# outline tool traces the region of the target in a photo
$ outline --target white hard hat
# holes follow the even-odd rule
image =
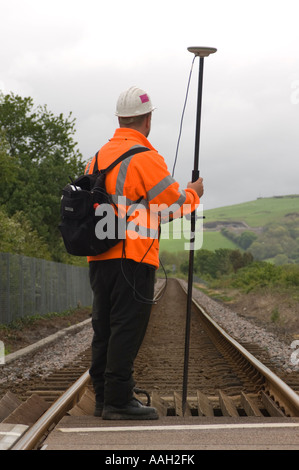
[[[149,95],[143,90],[134,86],[130,88],[126,91],[121,94],[117,102],[116,112],[116,116],[123,117],[132,117],[146,114],[153,111],[155,109],[152,104]]]

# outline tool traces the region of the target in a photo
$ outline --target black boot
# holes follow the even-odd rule
[[[103,416],[102,415],[104,405],[105,404],[101,403],[96,402],[94,413],[94,416],[99,417]]]
[[[136,398],[132,398],[129,403],[121,407],[119,407],[108,405],[104,405],[102,416],[103,420],[151,420],[158,419],[158,414],[156,409],[152,407],[145,406],[138,400]]]

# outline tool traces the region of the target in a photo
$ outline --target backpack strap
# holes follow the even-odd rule
[[[98,172],[98,156],[99,150],[95,155],[95,162],[93,170],[93,174],[96,174],[94,173]]]
[[[98,151],[95,157],[96,159],[93,171],[95,174],[98,170],[101,174],[105,174],[112,170],[117,164],[121,162],[125,159],[133,155],[144,152],[149,151],[150,151],[150,149],[146,147],[141,146],[137,146],[130,149],[119,157],[111,164],[105,169],[99,170],[98,169]]]

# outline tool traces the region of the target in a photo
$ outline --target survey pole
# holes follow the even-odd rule
[[[189,357],[190,341],[191,308],[192,304],[192,291],[193,281],[194,259],[195,234],[196,222],[196,215],[195,211],[191,213],[191,231],[190,240],[189,263],[188,281],[187,302],[185,337],[184,367],[183,376],[183,384],[182,403],[183,415],[185,414],[187,398],[188,380]],[[202,97],[204,62],[204,58],[217,51],[217,49],[208,47],[189,47],[188,51],[194,54],[200,58],[198,82],[197,107],[196,120],[195,148],[194,157],[194,164],[192,172],[192,182],[194,182],[200,177],[199,162],[200,134],[201,120]]]

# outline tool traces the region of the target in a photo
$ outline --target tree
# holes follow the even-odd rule
[[[7,215],[4,209],[0,207],[0,252],[6,252],[41,258],[51,260],[51,255],[47,245],[38,235],[36,231],[32,229],[29,221],[23,213],[17,212],[10,218]]]
[[[196,273],[200,275],[208,275],[214,278],[218,278],[224,275],[228,275],[251,263],[253,260],[251,253],[242,253],[238,250],[218,249],[213,252],[205,249],[197,251],[194,264]],[[183,266],[186,270],[186,265]]]
[[[254,232],[250,231],[244,231],[240,236],[238,239],[238,245],[245,250],[247,250],[253,242],[257,239],[257,235]]]
[[[9,199],[9,197],[13,191],[18,180],[19,174],[19,168],[15,161],[15,159],[8,154],[9,145],[5,137],[4,132],[0,130],[0,173],[1,177],[0,194],[0,205],[5,204]]]
[[[250,246],[250,250],[256,260],[264,260],[274,258],[278,255],[282,254],[287,255],[287,257],[291,259],[296,258],[297,247],[298,247],[296,240],[293,237],[297,234],[292,226],[292,232],[289,231],[288,223],[283,226],[278,224],[280,223],[272,223],[265,226],[262,233]]]
[[[240,234],[242,235],[239,235],[233,232],[226,228],[222,228],[221,231],[222,235],[231,240],[241,248],[245,250],[249,248],[252,243],[257,239],[257,235],[254,232],[250,231],[245,231]]]
[[[8,184],[5,189],[0,190],[0,202],[5,203],[7,212],[11,216],[20,210],[25,214],[33,229],[48,243],[54,260],[59,261],[64,257],[64,249],[58,228],[60,217],[60,204],[61,190],[69,180],[69,176],[75,178],[84,171],[84,165],[81,154],[74,139],[75,129],[75,121],[70,113],[66,119],[62,114],[56,116],[44,106],[35,107],[31,97],[23,98],[13,94],[4,95],[0,93],[0,123],[2,148],[0,159],[0,166],[4,168]]]
[[[253,257],[251,253],[242,253],[238,250],[232,250],[229,255],[229,258],[233,268],[234,272],[236,272],[243,267],[244,267],[253,262]]]
[[[210,251],[205,249],[200,249],[202,250],[198,250],[195,256],[194,263],[195,272],[199,274],[203,275],[207,274],[213,277],[216,277],[217,273],[217,268],[216,257],[215,252]]]
[[[56,116],[48,110],[46,105],[42,106],[37,106],[34,110],[34,104],[31,97],[23,98],[17,95],[11,94],[6,95],[0,94],[0,122],[2,130],[4,130],[6,139],[9,145],[9,154],[19,159],[20,163],[36,161],[38,162],[58,152],[65,161],[69,162],[74,159],[80,160],[81,155],[73,138],[75,131],[75,119],[72,119],[72,113],[65,119],[63,114]]]

